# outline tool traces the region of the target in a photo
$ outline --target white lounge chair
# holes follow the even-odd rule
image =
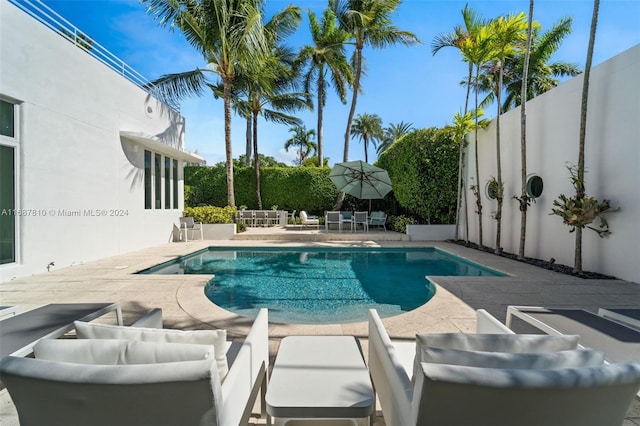
[[[3,319],[0,323],[0,358],[7,355],[26,356],[30,354],[34,345],[42,338],[57,338],[74,329],[74,320],[91,321],[108,313],[115,312],[118,325],[123,325],[123,320],[120,302],[114,303],[66,303],[50,304]]]
[[[314,226],[319,229],[319,220],[316,216],[308,215],[306,211],[302,210],[299,215],[302,226],[305,228],[308,226]]]
[[[432,334],[429,343],[435,345],[426,355],[430,362],[418,362],[419,368],[412,383],[410,371],[415,358],[406,355],[412,346],[415,355],[418,345],[414,342],[392,342],[375,310],[369,310],[369,368],[387,426],[428,425],[484,426],[537,425],[554,426],[575,425],[621,425],[634,393],[640,385],[640,366],[632,364],[602,365],[603,354],[597,351],[576,350],[577,336],[514,335],[502,324],[485,311],[478,312],[482,329],[496,332],[492,334],[479,335],[455,333]],[[590,412],[598,411],[598,398],[608,402],[610,392],[618,400],[590,420],[585,422],[580,410],[581,402],[571,403],[584,397],[591,401]],[[518,396],[509,401],[509,408],[503,409],[502,391],[506,393],[513,391]],[[567,409],[561,413],[563,407],[553,402],[557,392]],[[570,377],[574,377],[582,383],[572,388]],[[485,352],[491,348],[510,352]],[[538,409],[544,410],[545,416],[536,415]],[[433,382],[443,380],[442,386]],[[483,406],[486,400],[494,401]],[[529,402],[528,393],[534,398]]]
[[[0,373],[18,412],[21,425],[131,425],[157,425],[162,424],[235,426],[247,423],[260,388],[266,386],[266,372],[268,368],[268,312],[263,308],[256,319],[246,339],[241,343],[221,384],[217,344],[200,340],[217,333],[202,330],[187,332],[149,328],[107,326],[83,328],[83,333],[120,339],[63,340],[43,343],[41,348],[36,348],[36,358],[5,357],[0,363]],[[157,312],[148,319],[148,325],[157,325]],[[229,356],[234,346],[223,343],[223,348]],[[96,361],[106,364],[110,362],[121,365],[98,365]],[[128,338],[133,333],[144,340]],[[209,353],[205,360],[202,356],[203,350]],[[38,352],[47,359],[38,358]],[[72,362],[61,361],[69,358]]]
[[[193,217],[180,217],[180,229],[184,236],[185,242],[188,242],[188,233],[192,232],[200,231],[200,239],[203,240],[203,228],[201,222],[195,222]]]
[[[421,374],[417,376],[415,389],[412,401],[412,424],[427,426],[453,425],[460,426],[565,426],[569,425],[592,426],[621,426],[633,398],[640,385],[640,365],[631,363],[613,364],[576,368],[540,369],[514,369],[488,368],[422,363]]]

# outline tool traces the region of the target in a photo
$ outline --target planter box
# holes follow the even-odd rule
[[[203,224],[203,240],[229,240],[233,238],[236,233],[236,223],[230,224]],[[179,228],[174,223],[172,235],[172,239],[175,243],[181,241],[181,233]],[[189,241],[201,239],[198,231],[189,231]]]
[[[236,226],[235,222],[230,224],[203,224],[203,236],[204,240],[231,240],[236,233]]]
[[[407,227],[407,233],[410,241],[440,241],[454,238],[455,229],[455,225],[417,225],[409,224]]]

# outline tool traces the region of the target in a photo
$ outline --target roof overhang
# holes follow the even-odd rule
[[[205,164],[205,159],[196,154],[181,150],[165,143],[158,137],[140,132],[126,131],[120,131],[120,137],[131,141],[141,145],[151,150],[165,154],[186,162],[192,163]]]

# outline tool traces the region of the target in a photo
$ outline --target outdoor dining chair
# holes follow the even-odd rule
[[[352,230],[357,231],[358,227],[358,225],[361,225],[364,232],[368,232],[369,223],[368,222],[368,212],[364,211],[360,212],[355,212],[352,219],[353,223],[353,225]]]
[[[338,211],[327,211],[325,215],[325,229],[328,233],[331,225],[338,225],[338,231],[341,232],[343,223],[342,222],[343,218],[342,214]]]

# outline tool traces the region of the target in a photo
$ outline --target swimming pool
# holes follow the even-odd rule
[[[376,308],[382,317],[394,316],[421,306],[433,297],[436,288],[425,276],[455,275],[476,276],[504,276],[500,273],[433,248],[285,248],[210,248],[156,266],[139,273],[158,274],[216,274],[205,288],[205,294],[216,305],[243,316],[254,317],[260,308],[268,308],[270,321],[286,323],[342,323],[366,320],[368,308]]]

